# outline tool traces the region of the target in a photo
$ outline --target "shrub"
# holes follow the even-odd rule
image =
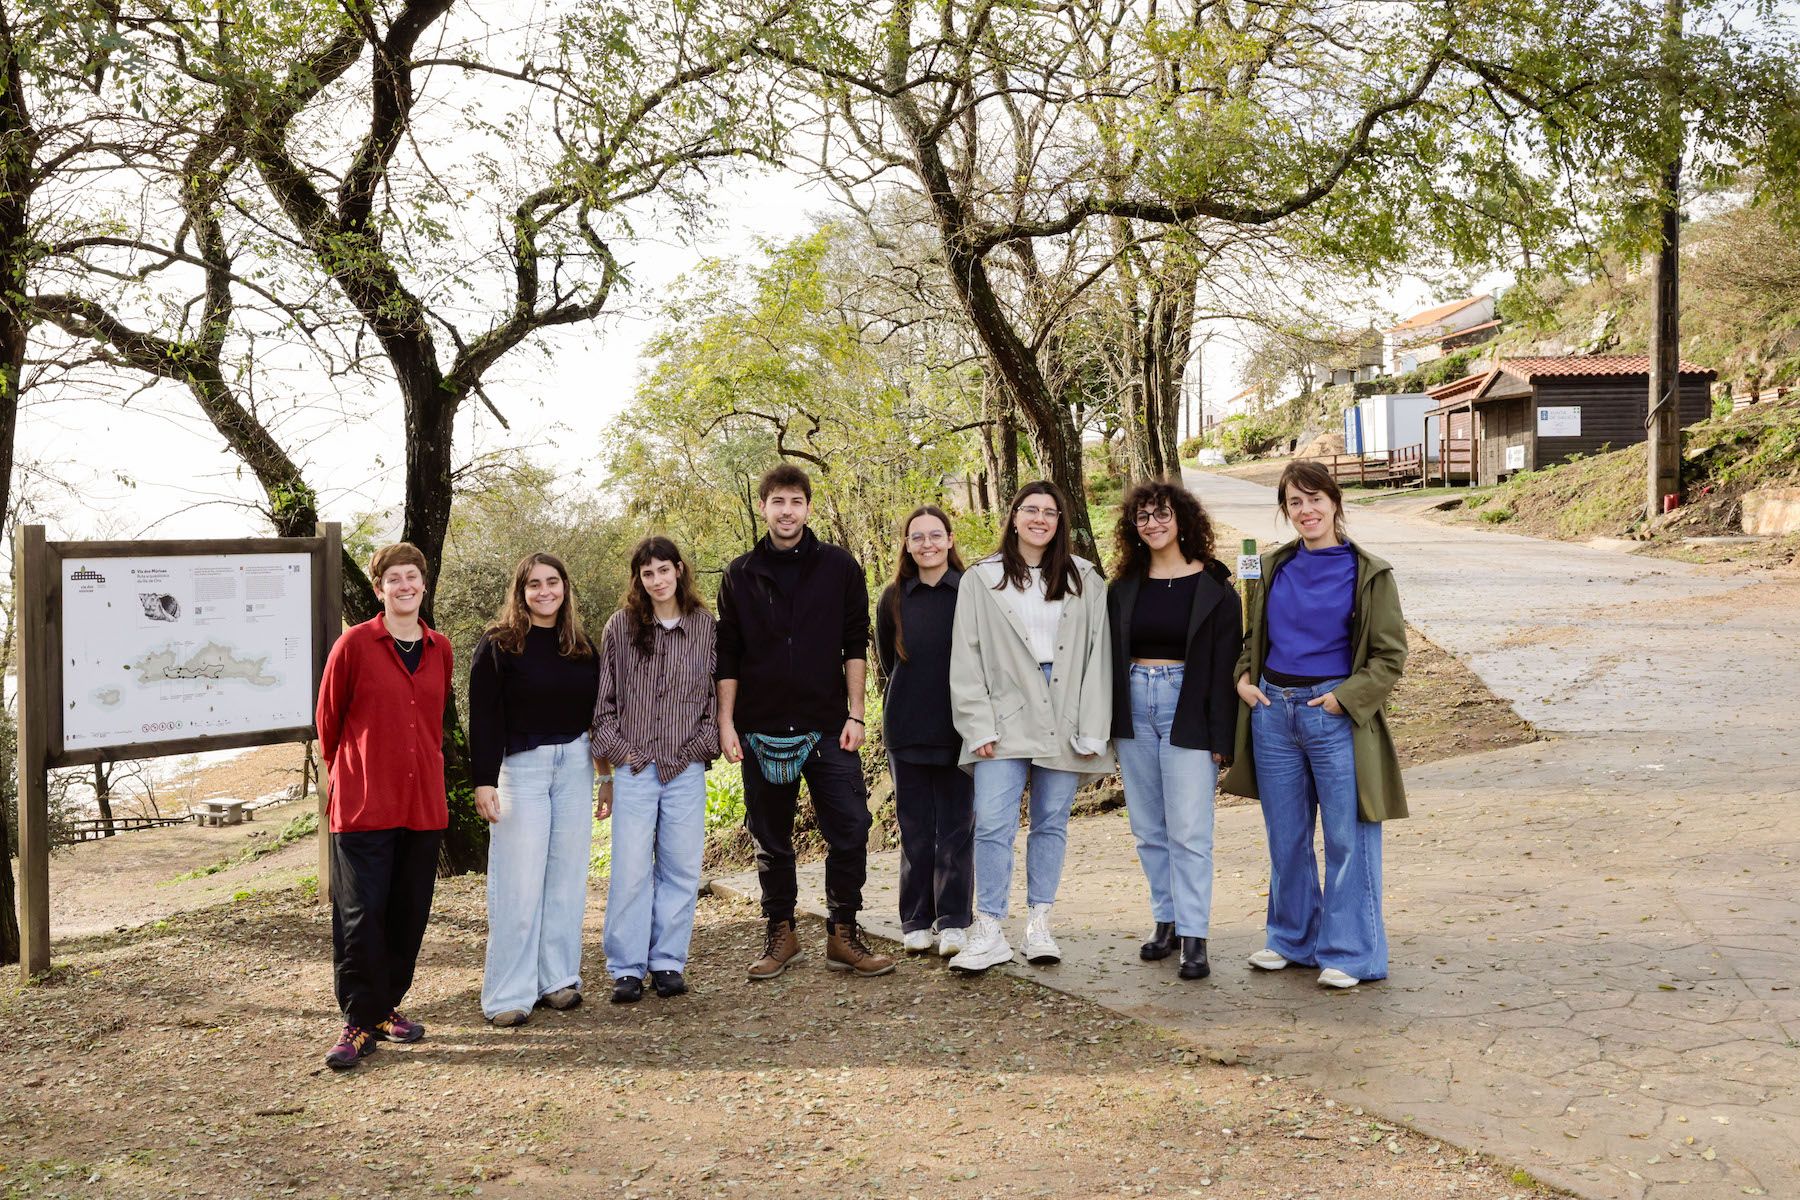
[[[1221,446],[1228,459],[1235,460],[1259,456],[1266,453],[1280,442],[1293,436],[1294,431],[1271,414],[1241,414],[1226,419],[1218,428]]]
[[[1480,514],[1480,519],[1487,523],[1496,524],[1503,523],[1511,519],[1514,514],[1512,510],[1502,507],[1484,510]]]
[[[1206,435],[1202,434],[1187,438],[1178,445],[1178,457],[1184,462],[1194,460],[1206,445],[1207,439]]]

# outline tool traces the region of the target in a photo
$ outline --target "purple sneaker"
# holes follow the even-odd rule
[[[346,1025],[338,1042],[325,1057],[326,1065],[335,1070],[345,1070],[353,1067],[363,1058],[374,1052],[377,1048],[372,1031],[353,1025]]]
[[[413,1043],[422,1040],[425,1035],[425,1027],[404,1017],[398,1010],[393,1010],[388,1017],[376,1025],[374,1031],[375,1036],[383,1040],[399,1043]]]

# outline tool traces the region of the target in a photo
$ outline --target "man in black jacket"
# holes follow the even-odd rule
[[[892,972],[894,959],[870,951],[856,928],[866,870],[866,841],[871,822],[858,751],[865,740],[864,711],[869,618],[866,582],[861,567],[845,549],[821,541],[807,528],[812,488],[807,473],[785,462],[764,474],[759,486],[760,508],[769,532],[727,568],[718,595],[718,707],[722,750],[729,761],[743,763],[747,828],[756,846],[763,914],[768,922],[764,955],[747,970],[753,981],[777,977],[801,952],[794,925],[797,886],[792,835],[800,781],[804,778],[827,849],[825,887],[828,912],[827,966],[868,976]]]

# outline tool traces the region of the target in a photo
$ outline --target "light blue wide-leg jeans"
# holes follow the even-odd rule
[[[615,768],[613,811],[611,821],[611,863],[604,936],[608,972],[615,978],[631,976],[643,979],[649,971],[686,970],[704,852],[706,789],[704,764],[692,763],[666,783],[660,782],[654,762],[635,774],[626,765]]]
[[[502,817],[490,827],[487,891],[489,931],[481,1002],[484,1015],[490,1018],[507,1011],[530,1011],[540,997],[565,987],[581,988],[582,933],[591,853],[594,767],[586,735],[505,757],[497,784]]]
[[[1381,823],[1364,821],[1359,815],[1351,720],[1306,702],[1333,689],[1341,680],[1304,687],[1280,687],[1264,680],[1260,687],[1272,704],[1253,706],[1251,728],[1258,791],[1270,848],[1271,875],[1267,914],[1266,946],[1291,962],[1338,969],[1361,981],[1387,978],[1388,946],[1381,906],[1382,862]],[[1314,845],[1315,818],[1324,838],[1324,873],[1322,885]]]
[[[1208,937],[1213,886],[1214,799],[1218,769],[1210,752],[1173,746],[1169,740],[1185,672],[1182,666],[1147,666],[1132,664],[1129,669],[1133,737],[1114,739],[1125,792],[1130,824],[1150,892],[1153,922],[1174,922],[1178,936]]]
[[[1020,800],[1029,782],[1029,827],[1026,850],[1027,904],[1033,905],[1054,903],[1066,853],[1068,819],[1080,776],[1071,772],[1034,766],[1026,759],[983,759],[974,763],[976,911],[1002,920],[1007,916],[1013,868],[1013,852],[1019,821]]]

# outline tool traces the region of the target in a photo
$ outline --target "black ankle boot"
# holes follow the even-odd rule
[[[1202,938],[1185,936],[1180,938],[1180,960],[1179,977],[1185,980],[1193,980],[1205,978],[1210,975],[1210,967],[1207,955],[1206,939]]]
[[[1156,922],[1151,938],[1140,946],[1140,958],[1145,961],[1158,961],[1169,956],[1176,945],[1175,927],[1172,922]]]

